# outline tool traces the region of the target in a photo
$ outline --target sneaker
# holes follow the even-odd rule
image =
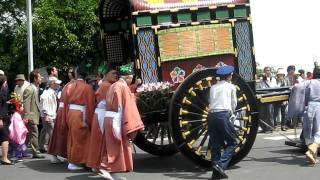
[[[85,169],[83,167],[75,165],[76,164],[69,163],[68,165],[68,169],[72,171],[79,170]]]
[[[114,180],[110,173],[107,171],[103,169],[98,170],[101,172],[99,173],[98,174],[105,179],[110,180]]]
[[[63,162],[56,156],[52,156],[51,163],[54,164],[58,164]]]

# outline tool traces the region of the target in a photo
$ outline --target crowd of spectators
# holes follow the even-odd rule
[[[312,79],[312,73],[310,72],[305,73],[303,69],[297,71],[295,65],[289,65],[286,70],[282,68],[278,68],[276,72],[272,74],[272,68],[268,66],[263,68],[263,73],[259,80],[258,80],[256,85],[256,89],[263,89],[274,88],[287,87],[291,88],[295,85],[308,80]],[[286,131],[288,128],[292,128],[296,126],[298,122],[302,122],[301,118],[294,120],[287,118],[288,102],[283,102],[279,103],[271,104],[266,104],[260,105],[259,110],[260,120],[260,133],[271,133],[275,129],[279,128],[279,124],[282,131]]]

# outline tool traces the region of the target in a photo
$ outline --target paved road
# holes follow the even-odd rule
[[[227,171],[230,180],[300,180],[304,179],[313,180],[318,180],[320,177],[320,165],[315,167],[308,167],[303,154],[299,149],[284,145],[284,138],[276,133],[271,134],[259,134],[253,148],[245,159],[231,169]],[[122,179],[133,180],[185,180],[200,180],[209,179],[211,172],[195,165],[180,154],[169,157],[155,157],[139,150],[134,155],[135,171],[131,173],[121,174],[116,175]],[[65,179],[69,180],[102,179],[101,177],[97,176],[90,172],[71,172],[66,169],[66,164],[54,165],[49,163],[49,158],[42,160],[38,160],[28,159],[14,166],[0,166],[0,180],[60,180]],[[293,131],[285,133],[293,138]]]

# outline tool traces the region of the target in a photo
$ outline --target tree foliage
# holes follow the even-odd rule
[[[11,50],[13,42],[15,38],[17,28],[22,24],[24,16],[25,0],[0,0],[0,69],[2,69],[6,71],[8,71],[13,60],[13,59],[11,55]]]
[[[98,64],[102,58],[98,11],[99,0],[42,0],[37,2],[37,6],[34,7],[33,18],[33,37],[34,59],[34,64],[35,68],[42,67],[51,64],[63,69],[65,69],[70,65],[78,65],[80,62],[85,61],[92,60]],[[9,63],[9,67],[5,67],[10,69],[14,68],[17,71],[26,73],[27,69],[27,36],[26,21],[24,18],[22,22],[15,30],[14,36],[9,48],[10,52],[8,57],[4,57]],[[0,68],[3,68],[4,66],[0,63]]]
[[[0,32],[2,33],[3,30],[12,27],[16,27],[14,26],[19,25],[22,23],[22,19],[25,13],[24,12],[26,0],[0,0]]]
[[[87,61],[88,59],[100,57],[96,53],[100,48],[99,18],[97,17],[98,0],[67,0],[63,1],[55,0],[48,0],[40,5],[35,11],[36,15],[34,22],[34,45],[36,54],[35,58],[46,64],[52,62],[58,66],[63,67],[67,66],[70,64],[76,64],[83,61]]]

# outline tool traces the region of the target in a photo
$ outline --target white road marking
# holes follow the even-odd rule
[[[271,140],[283,140],[288,139],[286,137],[282,136],[268,136],[270,137],[266,137],[262,139]],[[295,139],[299,138],[300,135],[298,134],[296,135],[286,135],[287,137],[291,139]]]

